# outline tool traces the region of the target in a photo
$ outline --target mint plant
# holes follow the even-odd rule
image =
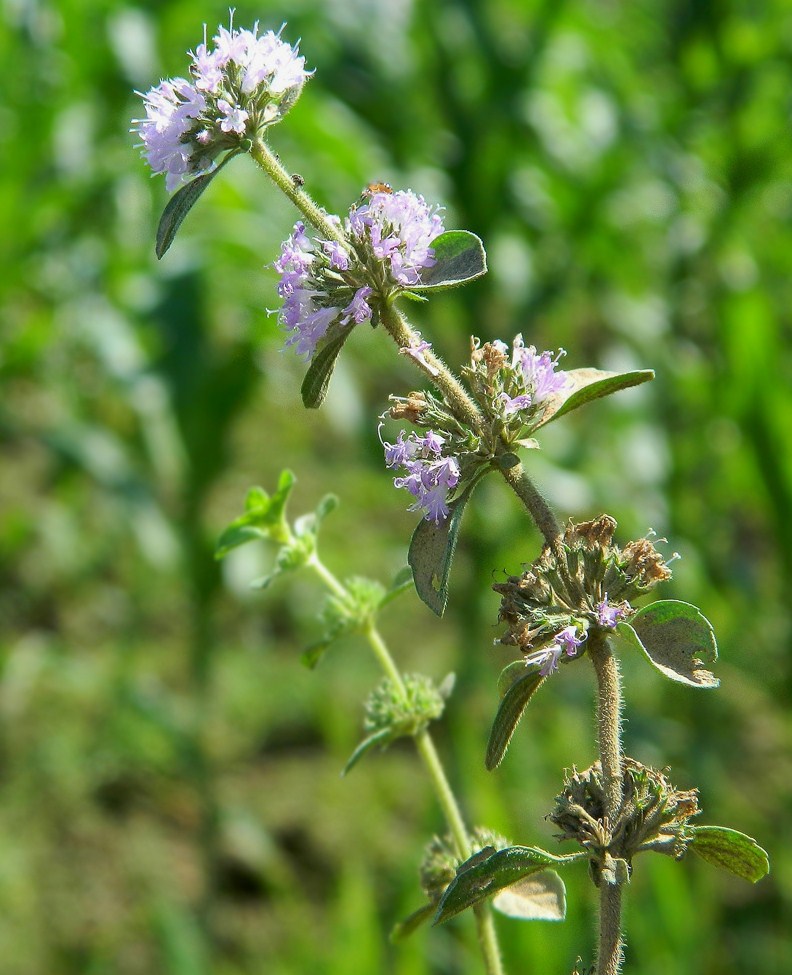
[[[564,351],[540,351],[518,335],[508,341],[471,339],[470,357],[455,374],[411,324],[402,307],[473,280],[488,270],[484,245],[472,232],[445,229],[441,211],[413,192],[373,182],[342,218],[322,210],[269,146],[269,129],[287,115],[310,76],[303,58],[277,34],[235,29],[232,24],[193,52],[189,77],[163,81],[144,96],[147,117],[136,122],[147,160],[173,193],[157,232],[157,256],[165,255],[186,215],[220,169],[236,155],[248,154],[301,214],[273,265],[280,275],[278,319],[288,346],[308,364],[300,393],[306,408],[321,407],[339,356],[359,325],[379,329],[415,366],[428,388],[396,393],[381,418],[372,418],[394,486],[410,494],[410,509],[421,515],[406,553],[409,569],[388,586],[358,578],[341,581],[319,557],[321,523],[337,503],[330,495],[311,513],[290,521],[285,512],[295,477],[285,471],[273,496],[258,487],[248,493],[244,513],[221,534],[216,556],[259,538],[278,546],[273,572],[256,584],[264,588],[280,575],[299,570],[314,572],[329,594],[321,615],[323,636],[303,657],[313,667],[331,643],[354,632],[364,636],[385,675],[365,704],[365,736],[346,764],[347,773],[366,755],[402,737],[412,737],[447,822],[448,836],[433,839],[420,876],[427,903],[394,929],[394,937],[405,936],[430,917],[439,924],[470,908],[475,915],[485,970],[492,975],[503,971],[490,909],[524,920],[564,919],[565,888],[558,871],[585,862],[599,898],[599,928],[593,972],[616,975],[623,963],[622,901],[639,853],[659,853],[681,861],[690,852],[753,883],[768,873],[768,857],[753,839],[726,827],[698,825],[698,790],[678,790],[665,774],[623,753],[622,688],[617,654],[641,653],[662,676],[697,689],[716,689],[717,647],[711,624],[695,606],[675,599],[634,605],[671,577],[670,559],[649,537],[617,544],[615,519],[605,514],[585,522],[563,524],[533,483],[521,452],[539,448],[534,433],[587,403],[653,379],[651,369],[617,373],[585,368],[560,369]],[[597,681],[596,730],[599,758],[589,769],[569,771],[548,816],[575,852],[554,854],[534,846],[514,845],[486,828],[466,825],[428,729],[440,718],[454,687],[451,675],[438,685],[423,675],[401,673],[376,624],[380,610],[410,587],[440,617],[446,609],[452,563],[465,509],[483,476],[502,476],[543,536],[543,547],[525,571],[493,586],[500,596],[501,643],[520,653],[498,680],[500,697],[485,752],[486,768],[497,768],[532,697],[567,666],[590,660]],[[389,419],[403,425],[390,440],[383,431]]]

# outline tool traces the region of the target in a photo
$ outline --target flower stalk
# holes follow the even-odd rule
[[[470,855],[471,850],[468,832],[456,798],[449,782],[430,732],[424,728],[414,736],[415,746],[425,768],[454,842],[457,857],[464,862]],[[478,937],[487,975],[504,975],[491,909],[488,905],[480,905],[474,911]],[[376,625],[373,620],[369,620],[362,633],[383,671],[401,695],[406,696],[406,689],[402,675]],[[343,599],[348,595],[345,587],[314,552],[307,564],[335,596]]]

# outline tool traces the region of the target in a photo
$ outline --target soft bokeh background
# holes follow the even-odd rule
[[[153,233],[166,197],[162,180],[150,181],[127,127],[142,108],[132,92],[187,69],[184,53],[228,14],[217,3],[2,2],[0,370],[0,573],[0,953],[4,975],[389,973],[461,975],[480,971],[469,917],[393,948],[384,934],[421,902],[416,875],[423,845],[442,822],[409,745],[367,759],[344,781],[338,772],[361,735],[361,700],[380,677],[362,642],[338,644],[315,673],[300,666],[299,650],[315,637],[322,594],[312,580],[295,575],[263,596],[247,588],[272,553],[250,549],[218,568],[212,544],[254,482],[272,489],[282,465],[297,471],[296,514],[333,490],[343,501],[324,531],[324,558],[336,572],[388,579],[402,566],[413,521],[383,468],[374,424],[390,393],[410,390],[416,378],[380,335],[362,329],[348,346],[324,410],[306,415],[299,403],[300,368],[264,311],[277,305],[271,262],[295,215],[247,159],[237,160],[211,186],[161,265],[153,257]],[[568,366],[655,367],[657,382],[554,423],[530,460],[537,480],[563,517],[613,513],[624,541],[655,528],[683,557],[665,594],[700,604],[719,632],[721,690],[701,693],[663,682],[639,660],[626,659],[628,751],[647,763],[672,766],[677,785],[700,788],[706,820],[755,834],[772,853],[773,874],[754,888],[703,863],[644,858],[630,888],[628,972],[780,975],[792,969],[792,741],[789,594],[792,583],[791,327],[792,253],[792,8],[786,3],[560,0],[264,0],[237,5],[236,23],[277,28],[284,19],[317,75],[271,143],[326,207],[342,213],[372,178],[410,187],[447,206],[447,225],[472,229],[486,241],[492,270],[486,279],[420,309],[420,327],[452,362],[462,361],[471,332],[569,349]],[[411,593],[391,608],[382,625],[403,666],[459,680],[438,740],[469,817],[524,843],[552,844],[548,812],[565,767],[593,760],[589,668],[570,668],[533,702],[500,772],[485,774],[482,757],[505,651],[492,649],[498,603],[490,582],[536,555],[538,537],[495,477],[480,487],[464,526],[447,619],[438,622]],[[583,871],[567,874],[570,916],[564,925],[499,921],[509,971],[568,972],[592,944],[594,894]]]

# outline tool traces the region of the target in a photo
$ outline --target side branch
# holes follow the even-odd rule
[[[547,544],[555,549],[560,542],[561,536],[561,528],[551,508],[539,492],[524,470],[522,463],[506,469],[500,469],[503,477],[523,503],[542,534]]]

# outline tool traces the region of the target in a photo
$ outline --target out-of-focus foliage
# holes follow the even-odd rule
[[[277,305],[271,263],[295,215],[248,159],[235,160],[206,192],[161,265],[153,257],[154,230],[167,195],[133,150],[128,120],[142,111],[133,91],[185,70],[184,52],[228,15],[218,4],[6,0],[2,5],[0,395],[0,655],[0,953],[4,975],[305,973],[309,972],[474,973],[480,969],[469,918],[390,947],[382,933],[421,902],[416,876],[422,847],[441,823],[410,749],[396,745],[341,780],[338,773],[360,735],[363,698],[380,676],[356,639],[336,645],[314,673],[299,666],[300,649],[316,638],[321,594],[310,579],[294,575],[261,596],[246,585],[266,570],[266,555],[248,546],[217,568],[212,544],[254,482],[273,490],[282,465],[298,471],[293,510],[310,510],[327,490],[343,500],[325,526],[324,559],[341,574],[366,573],[388,580],[404,562],[412,522],[384,469],[374,427],[389,394],[410,391],[416,377],[380,336],[360,329],[348,344],[323,411],[307,414],[299,404],[300,369],[265,311]],[[792,654],[788,592],[792,583],[791,316],[792,300],[792,9],[785,3],[563,0],[265,0],[237,5],[236,24],[288,25],[317,74],[271,143],[328,209],[343,212],[372,178],[411,188],[447,206],[446,226],[470,229],[486,242],[491,270],[486,278],[416,309],[421,329],[453,363],[464,357],[470,333],[568,349],[568,367],[656,368],[656,382],[588,407],[545,430],[529,462],[562,517],[613,513],[623,541],[655,528],[683,557],[664,596],[698,603],[719,633],[721,689],[704,694],[661,682],[643,660],[627,659],[627,748],[639,761],[672,768],[679,787],[699,786],[706,819],[755,835],[770,851],[774,872],[753,888],[699,863],[641,862],[629,890],[627,971],[692,975],[789,972],[792,884]],[[470,816],[522,844],[553,844],[547,815],[566,768],[592,761],[592,688],[583,668],[570,668],[532,704],[498,773],[485,773],[482,760],[504,652],[492,649],[498,604],[490,582],[536,556],[537,536],[497,478],[486,480],[466,512],[445,622],[407,595],[383,622],[404,669],[459,676],[439,737]],[[591,943],[593,892],[583,872],[567,876],[570,910],[565,924],[499,922],[511,971],[568,972]]]

